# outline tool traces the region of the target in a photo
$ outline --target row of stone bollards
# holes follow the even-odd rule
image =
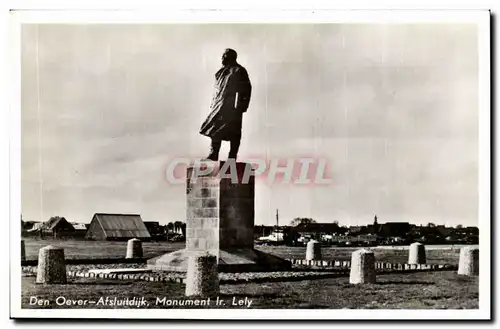
[[[376,278],[375,261],[375,256],[372,250],[361,249],[353,252],[351,257],[350,284],[368,283],[375,283]],[[479,271],[479,248],[468,246],[461,248],[459,261],[458,274],[467,276],[478,275]],[[426,264],[426,257],[425,246],[417,242],[410,245],[408,259],[408,264]],[[313,240],[307,243],[306,254],[306,260],[322,260],[321,248],[321,244],[317,241]]]
[[[350,274],[350,284],[371,283],[376,283],[375,257],[374,252],[370,250],[362,249],[353,252],[352,256]],[[459,265],[457,274],[469,276],[478,275],[479,271],[479,249],[476,247],[463,247],[460,251]],[[417,257],[417,255],[410,253],[410,256]],[[415,264],[424,264],[422,263],[412,263]],[[423,261],[421,257],[419,261]],[[420,245],[418,248],[421,249]]]
[[[189,256],[185,295],[211,297],[219,294],[219,282],[217,264],[217,256],[208,253]],[[36,283],[57,284],[66,283],[66,264],[63,248],[50,246],[39,249],[39,254]],[[352,253],[349,282],[353,284],[376,283],[376,278],[375,256],[372,250],[361,249]],[[479,249],[475,247],[463,247],[460,252],[458,275],[477,275],[479,271]],[[425,247],[421,244],[413,244],[410,248],[410,259],[418,264],[425,262]],[[133,239],[128,241],[127,250],[127,259],[142,256],[142,245],[138,239]],[[305,256],[311,258],[321,257],[321,245],[317,242],[310,245]],[[21,244],[22,256],[24,255],[24,241]]]
[[[217,257],[208,253],[204,255],[192,256],[189,259],[186,286],[186,296],[198,296],[211,297],[217,295],[219,291],[219,284],[217,268]],[[376,278],[375,255],[373,251],[365,249],[361,249],[352,253],[350,274],[349,279],[350,284],[361,284],[376,283]],[[465,247],[461,249],[460,258],[460,262],[458,274],[465,275],[473,275],[477,274],[478,266],[478,249],[473,247]],[[411,264],[425,264],[425,246],[419,243],[411,245],[410,252],[410,258]],[[318,242],[314,241],[307,244],[306,260],[318,260],[321,254],[321,246]]]
[[[205,296],[210,297],[219,294],[219,282],[217,266],[217,256],[207,253],[207,254],[197,255],[189,257],[185,294],[188,296]],[[65,257],[63,248],[52,246],[47,246],[39,249],[38,265],[36,279],[36,283],[43,284],[64,284],[67,282]],[[133,258],[142,257],[142,245],[140,240],[136,239],[132,239],[128,241],[126,258]],[[24,241],[21,241],[21,247],[22,259],[25,260],[25,250]]]
[[[217,265],[217,256],[208,253],[206,254],[196,255],[189,257],[185,294],[187,296],[198,296],[211,297],[216,296],[219,292],[219,281]],[[47,246],[39,249],[38,265],[36,279],[36,284],[64,284],[67,282],[65,257],[63,248],[52,246]]]

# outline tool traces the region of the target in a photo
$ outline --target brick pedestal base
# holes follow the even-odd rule
[[[292,267],[289,262],[275,256],[258,251],[253,249],[254,231],[254,212],[255,178],[250,164],[235,162],[220,162],[204,161],[194,166],[188,167],[186,182],[187,204],[186,248],[154,258],[148,261],[148,268],[155,270],[180,271],[187,271],[187,261],[189,256],[209,252],[217,257],[218,271],[249,271],[282,270]]]

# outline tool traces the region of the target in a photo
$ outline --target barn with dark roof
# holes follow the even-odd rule
[[[152,239],[147,229],[139,214],[117,214],[95,213],[86,234],[86,239],[93,240],[125,241],[134,238],[135,238],[145,241]]]
[[[74,235],[75,230],[73,226],[63,217],[54,216],[49,219],[49,220],[43,223],[38,227],[38,231],[43,235],[52,235],[53,237],[57,237],[70,236]]]

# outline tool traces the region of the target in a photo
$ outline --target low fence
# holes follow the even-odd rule
[[[290,259],[289,261],[296,266],[290,270],[278,272],[259,272],[253,273],[249,272],[235,273],[219,273],[220,280],[220,284],[231,284],[254,283],[295,281],[348,277],[350,274],[350,261],[308,261],[300,259]],[[109,273],[94,273],[87,270],[70,270],[66,272],[68,277],[77,278],[120,280],[144,281],[153,282],[166,282],[185,283],[185,279],[186,273],[166,272],[156,272],[125,274]],[[442,264],[412,264],[396,263],[376,262],[375,266],[377,275],[400,273],[407,273],[437,271],[457,271],[458,265]],[[38,269],[34,266],[22,268],[23,274],[36,275]],[[317,268],[323,269],[318,273]]]
[[[148,258],[88,258],[78,259],[66,258],[65,261],[67,265],[87,265],[108,264],[146,264]],[[30,259],[21,261],[21,266],[38,266],[38,259]]]
[[[379,262],[375,262],[375,270],[394,270],[398,271],[409,270],[435,270],[446,269],[451,270],[459,268],[457,265],[445,264],[417,264],[399,263]],[[329,261],[323,260],[315,260],[293,259],[287,259],[293,265],[299,265],[316,267],[327,268],[350,268],[352,262],[348,260],[333,260]]]

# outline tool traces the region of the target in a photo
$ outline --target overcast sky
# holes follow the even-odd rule
[[[327,186],[270,185],[258,180],[256,188],[256,224],[275,224],[275,208],[280,209],[281,224],[287,224],[295,217],[311,217],[320,222],[338,221],[343,225],[369,224],[376,213],[380,222],[407,221],[417,224],[478,225],[478,68],[477,31],[474,25],[372,25],[323,24],[319,25],[24,25],[22,33],[22,213],[25,220],[45,220],[54,215],[65,216],[69,221],[89,222],[95,212],[140,213],[145,221],[185,221],[185,186],[165,183],[164,168],[174,156],[199,157],[207,155],[209,140],[198,133],[199,127],[209,110],[214,74],[220,67],[220,58],[224,48],[231,47],[238,51],[238,60],[248,71],[253,87],[253,95],[244,120],[240,158],[256,155],[267,159],[292,158],[306,154],[328,159],[333,183]],[[228,147],[224,145],[220,155],[226,158]]]

